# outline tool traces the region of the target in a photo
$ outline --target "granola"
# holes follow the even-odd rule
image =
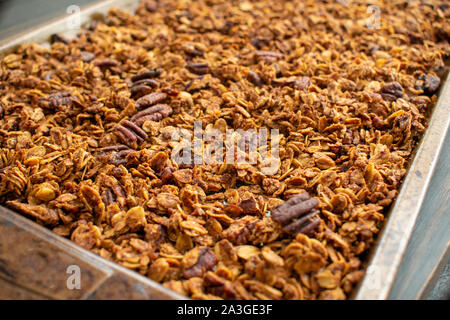
[[[26,43],[0,60],[0,202],[31,218],[86,249],[148,277],[181,294],[197,299],[347,299],[363,275],[362,256],[372,245],[386,213],[399,190],[416,142],[424,131],[439,88],[445,59],[450,56],[450,6],[444,1],[284,1],[163,0],[141,2],[134,15],[115,8],[72,40],[55,34],[49,47]],[[265,174],[263,164],[215,163],[179,164],[170,156],[177,145],[172,139],[177,131],[194,137],[194,121],[224,133],[228,129],[279,129],[280,156],[265,161],[275,167],[275,175]],[[367,7],[375,4],[380,10],[378,26],[372,25]],[[250,142],[244,139],[244,152]]]

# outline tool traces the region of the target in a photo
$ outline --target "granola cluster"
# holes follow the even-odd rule
[[[61,35],[53,35],[51,47],[28,43],[0,60],[0,202],[26,215],[85,248],[148,277],[181,294],[197,299],[347,299],[363,274],[362,255],[372,245],[388,208],[397,195],[414,147],[426,127],[428,114],[435,100],[445,59],[449,57],[450,8],[446,0],[340,1],[159,0],[141,2],[135,14],[112,8],[103,21],[91,23],[87,30],[70,40]],[[280,149],[276,175],[265,175],[256,164],[176,164],[170,155],[176,144],[170,138],[175,129],[191,132],[195,121],[201,121],[203,128],[230,129],[279,129]],[[379,17],[370,18],[369,6],[377,5]]]

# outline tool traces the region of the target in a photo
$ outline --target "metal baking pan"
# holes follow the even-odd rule
[[[0,299],[186,299],[161,285],[137,273],[100,257],[55,234],[34,222],[0,205]],[[383,228],[369,254],[366,264],[366,274],[354,292],[352,299],[387,299],[422,205],[449,126],[450,118],[450,76],[447,77],[440,90],[439,98],[433,110],[428,127],[418,147],[398,196],[385,220]],[[18,45],[29,42],[46,43],[52,34],[61,33],[70,37],[82,30],[70,30],[71,15],[50,22],[42,26],[0,42],[0,57],[14,50]],[[137,6],[139,0],[106,0],[82,9],[79,17],[82,25],[93,19],[99,19],[113,6],[133,12]],[[69,289],[70,269],[72,265],[80,267],[81,283],[80,289]]]

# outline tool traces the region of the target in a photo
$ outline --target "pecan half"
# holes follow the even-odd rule
[[[258,61],[263,61],[268,63],[272,63],[282,58],[283,56],[283,54],[277,52],[271,51],[269,51],[257,50],[255,54],[257,62]]]
[[[169,105],[163,104],[158,104],[156,105],[139,112],[132,117],[131,119],[137,126],[141,126],[145,121],[158,121],[168,116],[172,113],[172,109]]]
[[[135,147],[137,143],[140,143],[149,137],[145,131],[144,131],[134,123],[128,120],[124,120],[124,121],[114,127],[115,132],[116,132],[122,141],[124,143],[131,147]]]
[[[95,60],[94,65],[100,68],[108,68],[115,67],[119,65],[119,63],[117,60],[111,59],[102,59],[97,61],[96,62]]]
[[[311,198],[306,191],[291,198],[283,204],[275,208],[272,213],[272,219],[282,225],[285,232],[293,234],[303,233],[304,234],[311,234],[314,229],[320,224],[320,219],[317,215],[320,210],[314,209],[319,203],[318,199]]]
[[[138,109],[144,107],[154,105],[165,100],[168,96],[166,93],[162,92],[157,92],[149,94],[148,94],[138,99],[136,103],[136,106]]]
[[[208,64],[204,63],[193,63],[189,62],[188,64],[187,62],[186,68],[191,72],[198,75],[203,75],[208,73],[209,72],[209,68]]]
[[[134,83],[141,80],[145,79],[149,79],[153,78],[158,77],[161,75],[162,71],[156,68],[149,70],[132,76],[130,80]]]

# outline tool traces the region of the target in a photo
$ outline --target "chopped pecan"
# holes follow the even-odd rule
[[[172,109],[169,105],[163,104],[158,104],[139,112],[132,117],[131,120],[132,122],[136,123],[137,126],[142,126],[145,121],[158,121],[168,116],[172,113]]]
[[[257,50],[255,54],[257,61],[264,61],[268,63],[272,63],[282,58],[283,56],[283,54],[277,52],[271,51],[269,51]]]
[[[132,76],[131,79],[131,80],[134,84],[135,83],[141,80],[154,78],[160,76],[162,72],[160,69],[155,68]]]
[[[189,62],[188,64],[187,62],[186,68],[191,72],[198,75],[204,75],[208,73],[209,72],[209,68],[208,64],[204,63],[195,63]]]
[[[391,83],[387,83],[381,87],[381,94],[384,99],[389,101],[393,101],[400,97],[402,97],[403,93],[403,88],[400,83],[396,82],[389,82]]]
[[[166,167],[160,174],[160,178],[163,184],[167,184],[173,181],[174,176],[173,173],[177,170],[173,167]]]
[[[241,245],[246,243],[251,240],[253,231],[258,221],[258,218],[251,216],[244,216],[244,217],[234,222],[226,229],[222,233],[223,238],[224,238],[236,245]]]
[[[273,210],[271,216],[273,220],[283,225],[283,230],[288,233],[299,234],[297,233],[311,234],[314,229],[320,224],[320,219],[317,215],[320,210],[314,209],[319,203],[318,199],[311,198],[306,191],[291,198],[287,201]]]
[[[162,92],[156,92],[154,93],[148,94],[140,98],[136,101],[136,106],[138,109],[141,108],[154,105],[161,102],[165,100],[168,96],[166,93]]]
[[[207,271],[211,270],[217,263],[217,259],[213,251],[208,248],[202,248],[199,253],[197,260],[193,265],[183,271],[183,278],[188,279],[194,277],[200,277]]]
[[[56,34],[52,34],[50,38],[50,41],[52,44],[58,42],[65,44],[69,44],[69,40],[64,36],[58,33],[54,33]]]
[[[79,102],[79,99],[77,97],[73,97],[69,92],[56,92],[58,93],[53,93],[48,96],[48,99],[40,99],[39,101],[39,105],[41,108],[54,110],[55,109],[65,110],[63,109],[72,107],[75,102]]]
[[[433,94],[439,89],[440,85],[440,78],[435,76],[430,75],[426,75],[425,78],[424,88],[425,92],[429,94]]]
[[[138,142],[139,144],[149,137],[146,132],[142,130],[139,126],[132,122],[127,120],[124,120],[119,124],[114,127],[115,132],[116,132],[122,141],[124,143],[131,147],[136,146]]]
[[[264,82],[261,78],[257,73],[253,71],[249,71],[248,75],[248,79],[255,85],[259,87],[263,86]]]
[[[101,59],[94,62],[94,65],[100,68],[108,68],[115,67],[119,65],[119,63],[117,60],[111,59]]]
[[[131,97],[137,99],[152,92],[152,87],[145,85],[135,85],[130,88]]]

